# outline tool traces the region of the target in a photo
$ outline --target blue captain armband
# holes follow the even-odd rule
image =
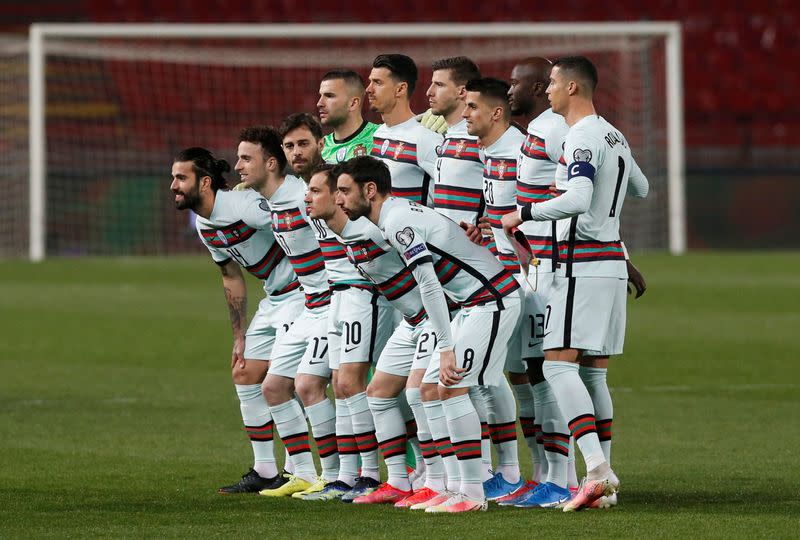
[[[595,177],[595,167],[589,163],[584,161],[574,161],[568,168],[568,180],[579,177],[587,177],[593,184]]]

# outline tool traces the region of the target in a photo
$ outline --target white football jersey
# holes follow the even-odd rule
[[[552,198],[551,185],[555,183],[557,189],[566,190],[566,168],[563,156],[564,141],[569,128],[563,116],[556,114],[551,109],[547,109],[531,121],[527,130],[527,136],[520,150],[518,161],[517,205],[522,206],[527,204],[543,202]],[[526,221],[519,227],[526,237],[534,255],[542,261],[539,272],[554,272],[558,261],[558,235],[559,225],[555,222]]]
[[[201,240],[208,249],[214,261],[220,265],[225,265],[232,259],[257,278],[263,280],[263,286],[266,293],[275,295],[299,288],[300,284],[285,254],[276,241],[271,229],[271,216],[265,199],[252,189],[238,192],[221,190],[216,193],[214,205],[209,219],[197,216],[196,227]]]
[[[320,246],[324,260],[325,268],[329,278],[329,282],[332,287],[350,286],[367,289],[374,290],[373,284],[362,276],[353,264],[349,261],[341,238],[332,231],[324,220],[308,218]]]
[[[390,169],[392,186],[392,195],[407,198],[423,205],[433,205],[433,185],[431,181],[436,172],[437,147],[442,143],[442,136],[422,126],[414,117],[404,122],[388,128],[386,124],[380,125],[374,134],[371,155],[384,161]]]
[[[484,214],[483,185],[482,178],[483,166],[480,156],[480,149],[476,137],[469,135],[466,128],[466,120],[463,120],[448,129],[444,140],[438,150],[437,169],[434,188],[434,208],[457,223],[462,221],[477,225],[477,219]]]
[[[463,307],[469,307],[488,302],[497,302],[498,307],[502,308],[502,299],[519,288],[518,282],[487,249],[471,242],[459,225],[432,209],[398,197],[390,197],[384,202],[379,219],[379,226],[388,242],[401,256],[404,263],[411,268],[420,263],[431,262],[446,295]]]
[[[525,140],[525,135],[516,127],[512,125],[491,145],[483,149],[482,154],[484,163],[483,174],[483,189],[487,215],[493,231],[498,259],[510,272],[515,273],[519,272],[519,265],[516,253],[502,226],[501,220],[503,215],[517,210],[517,161],[520,148]]]
[[[331,295],[328,276],[320,246],[306,213],[304,199],[307,187],[303,180],[292,175],[287,175],[283,183],[268,200],[269,207],[272,213],[272,226],[275,237],[285,252],[306,294],[306,307],[310,309],[326,306],[330,303]]]
[[[415,326],[425,319],[426,315],[417,284],[409,269],[403,262],[399,255],[386,240],[378,227],[364,217],[354,221],[348,221],[341,235],[348,261],[356,266],[361,274],[372,282],[386,299],[400,312],[408,323]]]
[[[621,132],[599,115],[591,115],[585,117],[572,126],[567,135],[564,152],[567,171],[567,186],[578,178],[587,179],[594,185],[589,210],[571,219],[568,235],[559,249],[566,277],[609,277],[628,278],[624,253],[620,242],[619,221],[626,192],[638,197],[645,197],[650,185],[633,157],[627,141]]]

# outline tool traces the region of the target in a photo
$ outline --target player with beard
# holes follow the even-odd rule
[[[307,113],[295,113],[288,116],[280,126],[279,130],[282,135],[282,146],[289,165],[295,175],[307,182],[312,172],[322,161],[321,153],[322,147],[322,130],[320,124],[314,117]]]
[[[362,77],[352,70],[332,70],[325,74],[320,83],[319,93],[320,97],[317,103],[317,107],[320,123],[324,127],[332,128],[334,130],[323,138],[322,159],[327,163],[341,163],[355,156],[369,155],[373,144],[373,136],[378,125],[363,119],[362,113],[365,91],[365,86]]]
[[[227,191],[223,173],[231,169],[226,160],[216,159],[207,149],[195,147],[183,150],[175,158],[172,168],[172,185],[176,206],[180,210],[191,209],[197,214],[196,225],[198,235],[220,269],[234,337],[231,368],[245,429],[250,439],[254,455],[254,465],[238,483],[220,488],[219,493],[255,493],[264,489],[275,489],[287,482],[286,475],[278,474],[273,447],[274,423],[260,386],[269,367],[274,342],[286,331],[303,308],[303,293],[287,258],[276,242],[270,226],[269,218],[260,207],[263,197],[251,190],[244,192]],[[262,281],[266,296],[261,301],[251,323],[247,327],[246,284],[240,266]]]

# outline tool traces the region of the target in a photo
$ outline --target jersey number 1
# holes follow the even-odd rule
[[[619,156],[618,161],[618,173],[616,185],[613,199],[610,212],[608,217],[616,217],[616,207],[621,186],[625,171],[625,162],[622,156]]]

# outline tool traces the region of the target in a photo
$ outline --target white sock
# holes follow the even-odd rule
[[[379,481],[378,443],[376,438],[374,421],[365,391],[347,398],[347,403],[350,410],[356,442],[361,459],[361,476],[368,477]]]
[[[421,397],[420,388],[406,388],[406,394],[407,400],[416,420],[417,432],[417,436],[422,452],[423,459],[425,467],[425,486],[434,491],[439,492],[443,491],[445,486],[445,471],[443,462],[436,449],[430,430]]]
[[[501,473],[506,481],[516,484],[520,478],[517,435],[516,428],[517,408],[513,393],[507,379],[503,375],[498,386],[487,386],[488,395],[492,406],[493,416],[490,420],[489,427],[491,438],[497,453],[498,465],[495,469],[495,473]]]
[[[335,400],[337,449],[339,456],[339,468],[337,480],[343,482],[352,487],[354,483],[354,480],[358,473],[358,460],[359,454],[355,436],[353,432],[352,417],[346,400],[342,399]]]
[[[613,404],[607,384],[607,368],[599,368],[580,366],[579,373],[592,399],[596,418],[596,424],[598,436],[606,461],[611,465],[611,445],[613,414]]]
[[[442,459],[446,474],[446,490],[456,493],[460,488],[460,474],[457,457],[454,452],[448,429],[447,422],[441,400],[425,401],[423,404],[428,424],[433,439],[436,444],[437,450]]]
[[[251,385],[235,385],[236,391],[240,401],[240,408],[244,426],[250,440],[254,456],[254,462],[253,469],[263,478],[271,478],[277,475],[277,471],[273,439],[274,423],[270,414],[268,405],[263,395],[260,383]]]
[[[470,499],[479,500],[484,499],[483,483],[480,472],[480,421],[468,393],[442,401],[447,421],[448,429],[458,459],[461,479],[460,492]]]
[[[399,490],[408,491],[410,486],[406,469],[406,428],[397,398],[388,398],[368,397],[368,403],[373,415],[377,436],[388,474],[388,483]]]
[[[307,423],[302,410],[297,401],[293,399],[278,405],[269,407],[277,430],[291,458],[291,462],[294,467],[294,475],[309,482],[315,482],[317,475],[311,452]]]
[[[322,472],[322,478],[329,482],[334,481],[338,478],[339,462],[336,440],[336,417],[334,407],[330,399],[326,398],[319,402],[305,408],[317,446]]]
[[[559,408],[567,422],[571,433],[579,447],[586,463],[587,474],[604,464],[607,464],[596,432],[594,411],[591,398],[579,375],[577,364],[569,362],[545,360],[543,368],[544,374],[558,403]]]
[[[481,429],[481,475],[482,481],[489,480],[493,475],[492,459],[491,448],[492,444],[488,425],[489,415],[488,393],[485,386],[471,387],[468,394],[478,415]]]

